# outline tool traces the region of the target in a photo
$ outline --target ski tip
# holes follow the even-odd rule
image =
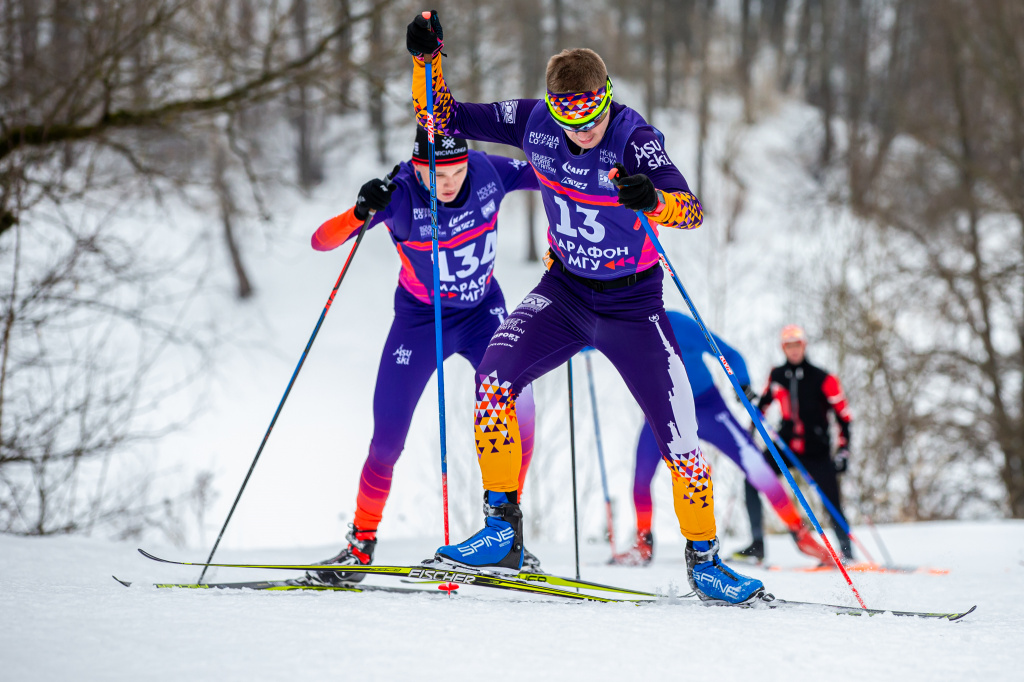
[[[113,579],[122,585],[126,587],[130,587],[132,583],[127,581],[122,580],[116,577],[117,576],[112,576]]]
[[[964,612],[957,614],[953,614],[949,616],[948,621],[957,621],[963,618],[972,613],[977,609],[977,605],[973,605],[971,608]]]

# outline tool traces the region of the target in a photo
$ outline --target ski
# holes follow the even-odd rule
[[[904,565],[881,565],[868,562],[860,562],[852,564],[847,564],[843,567],[850,573],[910,574],[927,575],[948,575],[951,570],[924,566]],[[785,566],[750,560],[745,558],[741,559],[734,556],[730,560],[736,563],[741,563],[774,572],[823,573],[838,570],[834,564],[822,564],[814,566]]]
[[[185,562],[162,559],[139,548],[141,555],[155,561],[177,565],[231,568],[252,568],[299,571],[330,571],[378,575],[452,583],[456,585],[473,585],[566,598],[579,601],[597,601],[602,602],[635,601],[610,598],[559,589],[545,584],[553,577],[546,574],[529,574],[537,579],[521,580],[514,576],[505,576],[489,573],[446,569],[442,570],[421,566],[354,566],[350,565],[336,566],[320,564],[302,565],[262,564],[233,564]],[[611,591],[656,598],[654,594],[578,581],[578,588]]]
[[[571,579],[545,573],[537,573],[521,572],[512,577],[518,580],[545,584],[550,586],[580,589],[586,589],[641,596],[653,598],[659,596],[653,593],[606,585],[588,581]],[[443,582],[439,580],[415,580],[403,579],[402,582],[410,584],[439,584]]]
[[[971,606],[968,610],[961,612],[924,612],[878,609],[862,609],[858,607],[849,607],[836,605],[776,599],[765,604],[769,609],[788,608],[810,608],[820,610],[829,611],[838,615],[871,616],[886,614],[903,617],[912,617],[928,619],[944,619],[950,621],[956,621],[963,618],[976,610],[977,606]]]
[[[443,595],[440,591],[413,589],[372,585],[364,585],[356,583],[337,586],[319,584],[303,579],[290,579],[278,581],[259,581],[216,583],[157,583],[149,585],[158,588],[207,589],[241,590],[246,589],[266,591],[316,591],[361,592],[378,592],[414,594]],[[129,588],[134,583],[111,576],[119,583]]]
[[[880,609],[863,609],[857,606],[846,606],[815,602],[795,601],[779,599],[770,593],[764,593],[741,604],[734,604],[716,600],[698,602],[704,606],[713,607],[721,606],[738,608],[779,610],[796,609],[816,610],[821,612],[839,615],[864,616],[873,616],[887,614],[903,617],[912,617],[928,619],[944,619],[950,621],[956,621],[963,618],[977,609],[976,604],[964,612],[926,612]],[[696,597],[695,593],[673,598],[691,600]]]
[[[973,612],[976,606],[962,612],[928,612],[869,609],[822,603],[783,600],[766,593],[738,605],[720,601],[692,601],[693,593],[679,597],[658,595],[621,588],[599,587],[617,591],[624,594],[641,595],[647,598],[611,598],[564,590],[534,581],[489,573],[447,569],[437,569],[421,566],[335,566],[319,564],[305,565],[261,564],[210,564],[176,561],[161,558],[139,549],[142,555],[154,561],[177,565],[231,568],[254,568],[299,571],[318,571],[333,570],[340,572],[361,573],[465,585],[474,585],[569,599],[577,601],[592,601],[610,603],[652,604],[683,600],[687,603],[721,607],[783,609],[793,608],[812,609],[839,615],[874,616],[888,613],[898,616],[956,621]],[[578,584],[580,588],[598,589],[597,583],[559,579]],[[556,577],[545,574],[525,574],[549,579]],[[360,591],[360,586],[345,591]]]

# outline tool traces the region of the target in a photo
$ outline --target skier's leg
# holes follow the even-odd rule
[[[823,454],[822,456],[808,457],[801,460],[808,472],[818,485],[824,495],[843,516],[843,520],[847,521],[841,505],[841,496],[834,464],[828,456]],[[832,519],[832,525],[837,537],[840,550],[844,560],[851,560],[853,556],[850,538],[841,525],[837,520]]]
[[[548,272],[534,289],[500,326],[493,336],[477,371],[477,399],[475,413],[475,439],[485,493],[486,527],[464,542],[439,548],[435,558],[436,563],[453,563],[511,572],[518,571],[522,560],[522,520],[518,499],[524,444],[517,403],[527,385],[540,376],[568,360],[587,344],[580,326],[589,319],[585,314],[585,304],[577,299],[563,278]]]
[[[651,532],[653,511],[652,493],[651,488],[653,479],[661,459],[661,454],[653,432],[649,424],[645,421],[638,441],[633,486],[633,499],[636,512],[637,528],[638,535]]]
[[[479,313],[475,317],[473,324],[463,325],[463,338],[460,353],[478,370],[491,338],[508,315],[502,293],[496,282],[487,297],[476,309]],[[527,385],[520,393],[516,401],[516,411],[518,418],[522,448],[522,456],[519,477],[518,498],[521,502],[526,477],[533,453],[535,422],[535,412],[532,385]],[[543,572],[540,559],[523,546],[523,570],[536,573]]]
[[[687,539],[687,563],[689,584],[702,598],[736,602],[745,601],[764,591],[761,581],[743,576],[724,565],[719,558],[714,515],[713,488],[709,471],[698,441],[695,409],[689,383],[670,324],[661,299],[661,272],[621,292],[606,292],[601,298],[602,315],[593,343],[616,367],[646,416],[663,457],[672,473],[674,505],[681,532]]]
[[[430,309],[409,300],[400,289],[395,298],[395,318],[383,349],[378,371],[373,403],[374,429],[367,458],[362,468],[357,495],[355,517],[346,538],[348,544],[337,555],[320,563],[336,565],[371,564],[377,538],[376,534],[390,490],[394,466],[401,454],[416,404],[435,367],[433,320]],[[366,574],[328,571],[306,573],[309,579],[334,585],[344,582],[359,582]]]
[[[360,477],[354,525],[359,531],[377,531],[390,490],[394,466],[402,452],[416,405],[426,385],[436,368],[433,319],[409,314],[396,300],[396,316],[382,353],[373,400],[374,428],[368,455]]]
[[[472,323],[464,326],[463,337],[459,352],[478,370],[493,334],[508,316],[502,291],[495,283],[487,297],[475,310],[479,311]],[[520,393],[516,400],[516,408],[522,445],[522,457],[519,478],[519,491],[521,495],[533,453],[535,424],[535,411],[532,386],[528,384]]]
[[[749,547],[736,553],[742,556],[764,559],[763,529],[760,517],[761,505],[757,492],[763,493],[789,530],[801,551],[822,561],[830,560],[828,554],[815,540],[801,520],[795,507],[783,488],[777,476],[756,446],[747,430],[742,427],[728,408],[718,390],[712,387],[695,398],[699,434],[701,439],[714,445],[739,466],[746,476],[745,495],[748,508],[752,507],[758,516],[757,525],[751,522],[753,540]]]
[[[653,556],[653,543],[652,522],[653,506],[651,484],[661,459],[661,454],[656,440],[649,424],[645,421],[638,440],[636,455],[633,488],[633,496],[637,528],[635,545],[624,552],[613,557],[612,563],[632,566],[649,564]]]

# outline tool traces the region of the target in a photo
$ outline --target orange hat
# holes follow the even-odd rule
[[[784,326],[779,337],[782,344],[798,342],[806,343],[806,335],[802,327],[794,324]]]

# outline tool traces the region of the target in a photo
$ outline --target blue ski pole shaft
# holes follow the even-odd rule
[[[433,296],[435,331],[436,365],[437,374],[442,488],[444,528],[444,544],[449,545],[449,529],[447,465],[445,402],[443,363],[444,359],[443,348],[440,293],[439,253],[436,182],[434,100],[432,76],[432,65],[430,59],[424,55],[428,115],[427,120],[427,127],[429,155],[429,179],[432,238],[433,284]]]
[[[843,576],[862,608],[867,609],[866,605],[830,542],[824,533],[817,519],[767,433],[759,411],[755,409],[747,398],[730,366],[703,321],[696,308],[675,272],[661,243],[643,211],[635,211],[648,236],[662,260],[665,267],[690,310],[693,317],[700,327],[713,355],[715,355],[724,369],[735,391],[768,447],[780,470],[782,470],[789,485],[794,492]],[[609,179],[615,180],[618,175],[618,170],[613,168],[609,173]]]
[[[579,527],[578,518],[577,495],[576,456],[575,439],[572,364],[571,357],[567,362],[568,392],[571,462],[572,478],[575,557],[576,580],[580,580],[579,539]]]
[[[795,467],[814,489],[831,517],[860,549],[871,564],[877,563],[863,544],[854,535],[847,521],[843,515],[828,498],[793,451],[778,435],[773,429],[765,428],[768,433],[781,448],[782,453],[790,464]]]
[[[372,218],[375,211],[370,210],[357,235],[353,245],[312,333],[287,385],[286,389],[276,409],[266,432],[219,533],[208,557],[205,564],[211,563],[215,553],[258,461],[265,446],[308,354],[337,293]],[[196,583],[201,583],[209,566],[204,566]]]
[[[613,510],[608,485],[600,426],[596,393],[590,350],[583,353],[585,358],[593,416],[596,442],[602,486],[606,510],[607,533],[613,557],[615,553]]]

